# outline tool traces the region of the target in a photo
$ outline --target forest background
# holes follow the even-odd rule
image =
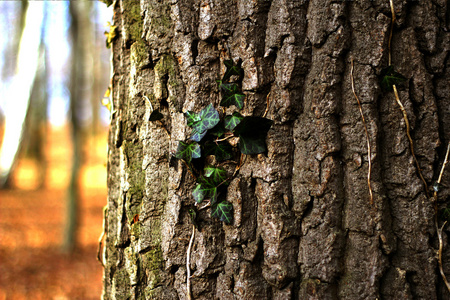
[[[107,22],[112,19],[112,11],[99,1],[23,1],[0,1],[0,69],[0,162],[0,299],[99,299],[101,292],[102,266],[96,259],[98,240],[102,230],[102,209],[106,202],[106,139],[109,111],[100,104],[109,84],[110,51],[106,46],[104,33],[110,30]],[[16,141],[8,141],[7,130]]]

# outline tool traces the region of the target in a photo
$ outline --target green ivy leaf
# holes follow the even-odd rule
[[[232,158],[232,147],[229,143],[225,142],[213,143],[215,142],[209,142],[205,143],[204,148],[205,156],[211,155],[215,156],[216,160],[219,161],[227,160],[231,158]]]
[[[212,204],[217,202],[218,195],[217,188],[209,179],[204,177],[200,177],[198,180],[199,183],[197,184],[192,193],[194,199],[197,203],[201,203],[205,198],[210,198],[211,204],[212,206]]]
[[[191,208],[190,208],[188,212],[191,218],[191,221],[196,228],[197,226],[197,221],[196,223],[197,218],[197,214],[195,210]]]
[[[237,112],[235,112],[231,115],[229,115],[224,118],[224,124],[226,129],[232,131],[241,121],[244,117],[239,113]]]
[[[209,178],[211,179],[213,184],[217,186],[218,185],[227,180],[227,173],[223,168],[219,168],[211,166],[207,166],[204,170],[205,172],[205,177]]]
[[[189,139],[194,141],[196,142],[200,142],[206,134],[208,132],[206,131],[202,133],[198,133],[197,131],[193,130],[191,137]]]
[[[193,125],[194,130],[199,133],[203,133],[209,129],[211,129],[219,123],[220,119],[219,113],[214,108],[212,104],[210,104],[200,112],[200,120],[195,122]]]
[[[225,95],[224,97],[221,101],[220,104],[221,106],[228,107],[232,105],[235,105],[238,109],[242,109],[244,105],[245,95],[241,93],[235,93],[237,94]]]
[[[450,219],[450,211],[449,207],[447,207],[445,208],[440,210],[440,217],[445,220],[449,221]]]
[[[207,192],[205,188],[203,188],[202,184],[197,184],[192,193],[194,199],[197,203],[201,203],[205,197]]]
[[[268,119],[260,117],[244,117],[238,125],[234,129],[234,133],[240,137],[239,144],[241,153],[246,154],[256,154],[265,152],[267,150],[265,142],[266,137],[269,130],[273,122]]]
[[[194,124],[195,123],[201,120],[200,115],[196,113],[191,111],[187,111],[185,114],[187,118],[187,125],[190,127],[192,127]]]
[[[219,87],[225,94],[230,94],[239,93],[240,91],[238,85],[235,83],[221,83]]]
[[[385,68],[383,69],[380,74],[381,80],[381,86],[384,91],[392,91],[393,89],[393,85],[397,85],[405,81],[407,79],[403,75],[397,72],[395,72],[394,68],[392,65]]]
[[[221,137],[225,132],[224,122],[219,122],[216,126],[207,132],[217,137]]]
[[[267,151],[266,147],[265,140],[261,138],[257,138],[251,137],[240,136],[239,145],[241,153],[251,155],[249,154],[254,154],[263,153]]]
[[[160,111],[156,109],[150,114],[149,121],[157,121],[163,119],[163,114],[159,112]]]
[[[176,158],[182,159],[189,163],[190,161],[191,163],[192,158],[200,158],[201,156],[201,150],[200,145],[194,142],[189,144],[184,142],[180,141],[177,148],[175,155]]]
[[[222,79],[222,81],[226,81],[232,77],[230,76],[236,75],[240,77],[244,76],[243,75],[243,69],[240,67],[234,64],[232,60],[228,60],[224,61],[224,63],[227,68],[227,69]]]
[[[245,96],[239,89],[238,85],[234,83],[229,83],[225,84],[221,84],[220,87],[222,91],[223,89],[223,97],[220,104],[221,106],[228,107],[232,105],[235,105],[238,109],[242,109],[244,104]]]
[[[232,204],[227,201],[223,201],[211,206],[211,216],[214,217],[218,218],[222,221],[228,224],[230,224],[233,220],[233,208]]]

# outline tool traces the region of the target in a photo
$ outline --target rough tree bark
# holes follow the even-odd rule
[[[224,60],[242,61],[244,76],[242,85],[246,95],[244,115],[262,116],[269,103],[268,117],[274,121],[267,138],[268,154],[249,156],[228,188],[227,198],[234,206],[234,224],[226,225],[210,217],[207,209],[201,211],[190,260],[192,299],[446,299],[450,297],[439,275],[434,205],[427,195],[411,154],[402,113],[392,92],[381,91],[378,74],[388,65],[391,14],[389,0],[359,1],[291,0],[157,0],[118,0],[113,3],[117,33],[113,42],[112,113],[108,158],[108,203],[105,226],[104,269],[104,299],[187,299],[186,254],[192,230],[188,209],[194,202],[191,193],[194,182],[184,165],[172,156],[179,140],[185,140],[189,135],[184,114],[188,110],[198,111],[210,103],[217,107],[220,97],[216,81],[224,72]],[[450,137],[449,7],[446,0],[422,1],[394,0],[396,19],[391,45],[392,63],[407,79],[400,88],[399,95],[408,115],[416,155],[428,186],[437,179]],[[369,197],[367,143],[358,104],[352,92],[351,67],[352,60],[355,87],[367,125],[371,148],[371,184],[374,199]],[[146,98],[163,113],[168,134],[161,125],[148,121],[151,108]],[[445,206],[449,196],[450,169],[446,171],[439,194],[439,206]],[[444,270],[450,275],[450,250],[444,246]]]

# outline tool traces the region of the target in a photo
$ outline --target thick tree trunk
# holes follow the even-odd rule
[[[393,1],[397,18],[390,43],[391,21],[390,1],[269,0],[265,1],[229,0],[140,1],[116,0],[114,6],[117,35],[113,42],[112,100],[114,105],[109,140],[108,184],[109,188],[104,253],[104,299],[188,299],[186,258],[192,231],[189,209],[194,203],[192,195],[194,180],[181,162],[173,157],[178,142],[189,137],[184,114],[187,110],[199,111],[210,103],[218,108],[220,96],[216,81],[224,73],[224,60],[242,61],[244,75],[242,86],[246,96],[243,115],[262,116],[268,107],[267,117],[274,121],[267,137],[268,155],[249,155],[228,188],[227,199],[234,206],[234,222],[228,226],[210,217],[208,209],[201,210],[190,257],[192,299],[448,299],[450,295],[440,277],[437,256],[438,243],[435,222],[435,205],[429,197],[414,162],[407,136],[404,119],[393,92],[381,90],[379,74],[391,61],[396,70],[408,79],[397,89],[409,120],[415,153],[428,186],[437,179],[450,137],[450,70],[448,56],[450,40],[447,1]],[[450,170],[446,170],[439,193],[439,206],[445,206],[449,195]],[[168,134],[158,122],[148,122],[152,109],[160,109]],[[450,275],[450,253],[445,245],[443,254],[444,270]],[[352,91],[352,75],[367,127],[366,135],[358,103]],[[367,135],[372,153],[368,156]],[[370,190],[367,182],[370,161]]]

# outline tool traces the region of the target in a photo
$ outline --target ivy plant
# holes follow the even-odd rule
[[[380,74],[381,82],[381,86],[384,91],[392,91],[393,89],[393,85],[398,85],[404,82],[407,79],[403,75],[395,71],[394,67],[391,65],[381,70]]]
[[[227,186],[232,179],[236,172],[233,173],[224,166],[233,165],[238,166],[241,154],[249,155],[263,153],[267,151],[265,140],[268,132],[272,124],[271,120],[262,117],[252,116],[244,116],[237,111],[244,107],[245,95],[242,91],[241,83],[243,76],[243,69],[238,65],[234,64],[232,60],[225,60],[226,71],[221,80],[217,80],[221,98],[220,105],[224,107],[233,107],[237,109],[230,115],[221,115],[217,109],[211,103],[198,112],[190,111],[185,112],[186,125],[191,128],[190,137],[185,141],[179,141],[175,157],[184,161],[196,179],[196,184],[192,192],[192,196],[197,205],[208,199],[211,210],[211,216],[229,224],[233,222],[233,206],[225,198]],[[150,116],[150,120],[159,120],[161,116],[157,114]],[[197,212],[193,211],[190,216],[197,216]]]

